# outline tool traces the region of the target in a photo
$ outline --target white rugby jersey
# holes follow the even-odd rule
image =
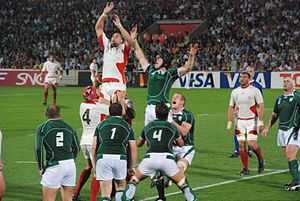
[[[237,108],[238,112],[237,117],[241,119],[252,119],[257,117],[257,111],[256,109],[257,105],[263,103],[263,98],[261,92],[255,87],[251,85],[245,88],[239,87],[233,90],[231,94],[230,101],[229,105]]]
[[[101,35],[97,38],[99,45],[103,50],[104,51],[103,58],[102,80],[104,82],[117,82],[125,84],[126,83],[125,70],[126,66],[128,63],[130,49],[127,45],[123,44],[118,47],[111,47],[111,43],[109,39],[106,36],[104,32],[102,35]]]
[[[91,73],[95,71],[96,73],[97,71],[97,64],[95,63],[91,63],[89,67],[91,72]]]
[[[105,119],[109,112],[108,111],[109,106],[105,104],[100,103],[91,101],[85,101],[87,102],[82,102],[80,106],[80,117],[82,125],[83,130],[82,133],[80,144],[91,145],[93,144],[93,138],[95,130],[98,124]]]
[[[42,72],[47,72],[46,78],[57,78],[58,72],[60,69],[61,71],[61,67],[59,63],[58,62],[54,62],[48,61],[43,64]]]

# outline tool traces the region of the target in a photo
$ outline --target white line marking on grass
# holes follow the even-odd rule
[[[261,177],[277,174],[284,173],[289,171],[289,169],[284,169],[282,170],[277,170],[272,172],[256,175],[251,176],[243,177],[239,179],[230,180],[213,184],[202,186],[197,187],[193,188],[193,191],[196,191],[210,188],[224,185],[228,184],[237,183],[237,182],[249,180]],[[180,191],[175,192],[169,193],[165,195],[167,197],[180,194],[183,193]],[[152,200],[157,198],[157,196],[151,196],[153,197],[148,197],[141,200],[142,201],[147,201]]]
[[[34,161],[16,161],[17,164],[35,164],[38,162]]]

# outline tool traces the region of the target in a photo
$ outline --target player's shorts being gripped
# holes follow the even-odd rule
[[[288,142],[288,139],[291,134],[294,130],[294,128],[290,128],[290,129],[285,131],[280,129],[278,130],[277,139],[277,145],[280,147],[286,147]]]
[[[102,83],[102,84],[100,88],[101,93],[103,94],[105,99],[110,100],[111,100],[116,90],[117,91],[126,91],[127,89],[126,84],[115,82],[106,82]]]
[[[103,157],[97,160],[96,165],[96,179],[102,181],[109,181],[114,179],[117,180],[122,180],[126,179],[127,173],[127,159],[125,156],[112,154],[103,154]]]
[[[252,119],[246,120],[238,119],[237,122],[236,128],[236,132],[235,132],[237,136],[238,141],[257,141],[258,136],[257,133],[257,121],[256,119]]]
[[[46,76],[45,81],[44,83],[50,85],[58,85],[58,79],[55,77],[47,77]]]
[[[157,119],[156,116],[155,110],[156,106],[157,105],[153,105],[151,104],[146,106],[145,116],[145,120],[144,125],[146,125],[153,121]],[[173,120],[171,112],[170,112],[168,116],[168,122],[170,122],[170,124]]]
[[[169,153],[147,153],[144,158],[141,162],[138,167],[138,170],[144,175],[150,177],[156,173],[156,171],[161,171],[165,174],[170,177],[172,177],[178,173],[180,171],[175,160],[175,156]]]
[[[48,167],[42,176],[41,184],[45,187],[56,189],[57,189],[64,186],[67,187],[72,187],[76,185],[76,168],[74,159],[68,159],[70,160],[65,160],[59,161],[59,164],[54,166]]]
[[[176,157],[180,159],[184,159],[188,161],[189,165],[191,165],[195,154],[195,151],[194,146],[184,146],[180,147],[178,146],[174,146],[173,148],[173,152]]]
[[[288,138],[287,145],[296,145],[299,149],[300,147],[300,129],[296,130],[295,128]]]

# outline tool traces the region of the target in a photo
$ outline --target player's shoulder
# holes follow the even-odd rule
[[[294,92],[294,96],[300,97],[300,91],[296,90]]]
[[[190,111],[185,108],[183,111],[185,115],[186,115],[191,118],[194,118],[194,114]]]

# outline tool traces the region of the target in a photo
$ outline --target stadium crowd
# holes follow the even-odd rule
[[[300,32],[299,22],[300,16],[300,2],[296,0],[264,0],[260,1],[244,0],[225,1],[227,0],[200,1],[192,0],[187,1],[183,0],[131,1],[117,0],[116,6],[124,24],[128,29],[137,23],[141,32],[155,21],[162,19],[201,19],[207,21],[207,30],[195,39],[200,42],[201,50],[197,57],[195,68],[199,70],[227,70],[236,71],[249,65],[254,66],[258,70],[295,70],[300,68],[300,50],[299,46]],[[100,10],[104,7],[105,1],[87,0],[53,1],[41,0],[17,1],[9,0],[2,3],[0,10],[1,45],[0,54],[0,68],[40,68],[40,64],[45,61],[50,52],[55,52],[65,69],[87,69],[92,57],[97,57],[97,63],[101,66],[101,54],[96,39],[94,28]],[[189,40],[188,33],[179,32],[172,34],[158,34],[150,35],[146,33],[143,37],[143,47],[148,57],[155,58],[150,52],[167,50],[177,59],[173,63],[182,64],[187,57],[187,45]],[[106,29],[109,34],[114,28],[112,23],[106,23]],[[132,58],[130,68],[135,68],[137,62]]]

